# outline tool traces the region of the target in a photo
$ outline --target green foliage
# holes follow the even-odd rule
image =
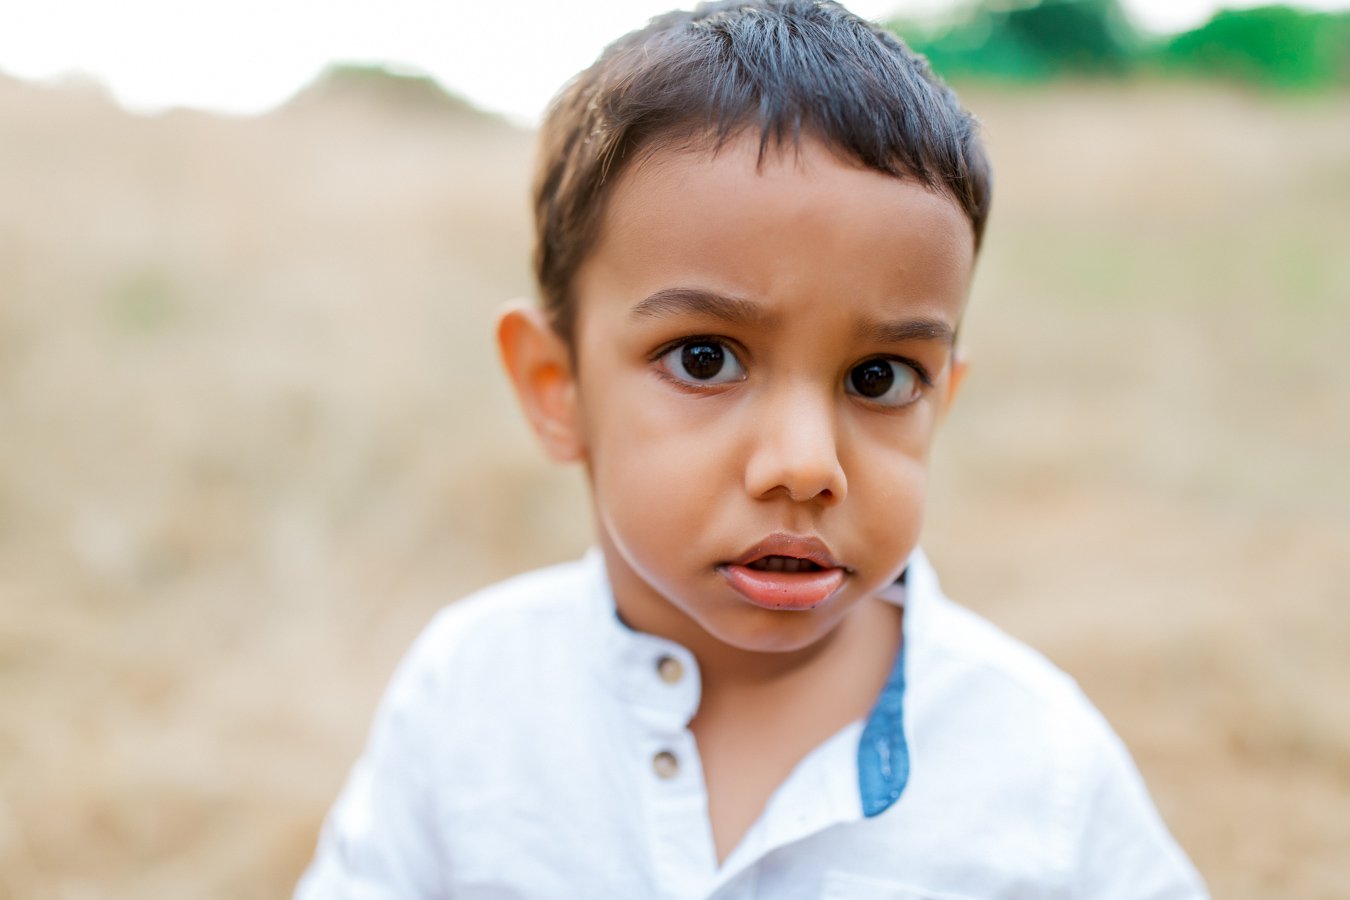
[[[937,71],[948,77],[1031,82],[1069,76],[1120,77],[1142,71],[1161,71],[1191,76],[1231,78],[1268,86],[1306,88],[1350,83],[1350,14],[1306,12],[1282,6],[1220,11],[1205,25],[1166,40],[1149,42],[1129,24],[1116,0],[979,0],[960,6],[958,15],[935,30],[914,23],[894,22],[889,26],[929,59]]]
[[[926,55],[938,71],[953,77],[969,76],[1013,80],[1041,80],[1063,75],[1121,75],[1129,69],[1136,58],[1139,42],[1115,0],[1046,0],[1016,4],[981,3],[965,7],[959,20],[932,35],[899,22],[892,25],[916,50]]]
[[[1208,74],[1287,87],[1307,87],[1350,82],[1350,14],[1309,13],[1278,5],[1239,11],[1223,10],[1205,25],[1171,39],[1158,56],[1167,69]]]

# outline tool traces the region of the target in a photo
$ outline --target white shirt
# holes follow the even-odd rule
[[[932,569],[917,550],[904,580],[886,599],[905,605],[903,649],[872,714],[828,738],[797,766],[723,865],[715,857],[697,745],[687,726],[699,706],[700,680],[694,657],[679,644],[627,629],[618,618],[599,554],[503,582],[443,610],[417,640],[388,687],[365,751],[328,818],[315,860],[297,889],[296,900],[375,900],[379,898],[716,898],[722,900],[961,898],[1193,898],[1206,896],[1202,882],[1164,827],[1125,748],[1072,680],[1039,655],[942,596]]]

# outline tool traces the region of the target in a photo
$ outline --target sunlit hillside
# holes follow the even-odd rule
[[[0,747],[0,898],[268,898],[284,896],[300,873],[396,658],[436,608],[500,576],[581,552],[590,529],[579,473],[551,469],[529,441],[497,369],[489,331],[499,302],[530,293],[527,202],[531,137],[453,103],[406,98],[338,82],[264,118],[230,120],[188,112],[132,118],[97,96],[0,82]],[[963,334],[975,368],[939,446],[927,544],[950,593],[1036,645],[1076,675],[1130,744],[1168,822],[1222,898],[1339,898],[1350,881],[1350,722],[1344,711],[1350,684],[1350,305],[1350,106],[1344,96],[1274,99],[1216,89],[1101,86],[967,95],[984,122],[997,172],[996,210]]]

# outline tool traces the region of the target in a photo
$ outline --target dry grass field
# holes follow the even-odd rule
[[[95,96],[0,82],[0,898],[268,898],[285,896],[307,860],[322,817],[359,749],[375,700],[397,657],[436,607],[510,572],[576,555],[589,541],[579,473],[550,469],[528,440],[497,370],[488,334],[498,302],[527,293],[529,136],[452,108],[331,91],[263,118],[230,120],[185,112],[132,118]],[[995,215],[963,334],[975,369],[938,449],[927,543],[950,593],[1036,645],[1077,676],[1131,746],[1165,816],[1220,898],[1344,898],[1350,887],[1350,276],[1350,107],[1346,97],[1270,98],[1217,89],[1149,85],[967,95],[984,122],[998,177]]]

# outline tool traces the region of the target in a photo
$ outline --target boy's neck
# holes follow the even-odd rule
[[[763,812],[770,797],[812,751],[842,729],[867,717],[888,678],[902,639],[903,609],[876,598],[851,613],[835,630],[803,652],[766,654],[734,655],[713,648],[700,658],[704,685],[699,707],[689,726],[697,742],[706,786],[710,829],[718,862],[723,864]]]

